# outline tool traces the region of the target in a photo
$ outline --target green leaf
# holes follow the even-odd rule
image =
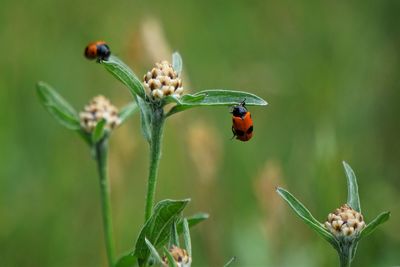
[[[79,135],[85,142],[86,143],[90,146],[92,145],[92,140],[91,135],[82,129],[78,130],[77,132]]]
[[[200,213],[202,212],[198,213],[186,218],[190,227],[192,227],[209,218],[209,215],[205,213]],[[183,220],[180,220],[177,225],[177,229],[178,235],[182,234],[184,230],[183,227]],[[167,243],[168,241],[169,236],[165,236],[161,242],[160,240],[160,245],[163,245]]]
[[[107,122],[104,118],[97,123],[95,128],[92,133],[92,141],[94,144],[98,142],[104,137],[105,133],[105,126]]]
[[[162,264],[162,259],[156,249],[146,237],[145,239],[146,245],[147,245],[151,253],[151,254],[156,261],[157,264]]]
[[[343,162],[343,166],[344,166],[347,179],[348,195],[347,204],[352,208],[358,212],[361,213],[361,209],[359,196],[358,191],[358,186],[355,174],[351,167],[344,161]]]
[[[209,214],[200,212],[186,218],[188,222],[190,228],[205,220],[209,218]],[[178,224],[178,233],[182,233],[179,230],[180,228]],[[183,226],[183,224],[180,225]]]
[[[188,94],[182,96],[181,99],[181,103],[188,105],[190,105],[192,103],[197,104],[195,103],[202,102],[207,95],[204,93],[202,94],[198,94],[194,95]]]
[[[390,217],[390,212],[384,212],[379,215],[364,228],[361,232],[359,238],[360,239],[365,237],[372,233],[380,224],[382,224],[387,221]]]
[[[181,111],[192,108],[196,107],[205,106],[230,106],[238,104],[244,101],[247,106],[255,105],[259,106],[263,106],[267,105],[267,102],[261,98],[253,94],[245,92],[219,89],[213,90],[205,90],[192,95],[186,95],[182,96],[180,100],[181,104],[178,104],[171,109],[167,115],[168,116]]]
[[[135,113],[137,110],[138,112],[138,104],[134,102],[132,102],[122,108],[119,113],[118,115],[121,120],[121,124],[129,117]]]
[[[151,113],[152,113],[151,109],[149,105],[146,101],[139,97],[135,96],[135,98],[140,110],[141,126],[141,130],[143,135],[147,141],[149,143],[150,143],[151,137]]]
[[[177,52],[174,52],[172,56],[172,66],[174,70],[178,73],[178,77],[179,76],[181,75],[183,63],[181,55]]]
[[[164,247],[164,251],[167,257],[168,261],[168,266],[171,267],[177,267],[174,259],[172,255],[167,248]]]
[[[358,242],[355,242],[352,249],[351,248],[351,253],[350,257],[352,261],[353,260],[356,254],[358,246]]]
[[[145,90],[142,83],[130,68],[116,56],[111,55],[108,60],[101,61],[102,63],[109,72],[120,81],[127,86],[130,91],[133,95],[137,95],[144,99],[145,97]]]
[[[320,222],[315,219],[310,212],[305,206],[290,193],[286,190],[278,187],[276,191],[289,205],[300,218],[315,231],[323,238],[329,242],[335,249],[339,249],[338,243],[332,234],[323,227]]]
[[[162,106],[163,106],[170,103],[182,104],[180,98],[177,98],[179,97],[172,95],[170,95],[163,98],[162,102],[163,100]]]
[[[189,226],[188,220],[185,217],[183,220],[183,236],[185,247],[186,251],[187,249],[188,254],[190,257],[192,256],[191,241]]]
[[[49,85],[43,82],[38,82],[36,87],[38,96],[41,102],[50,114],[61,124],[65,127],[72,130],[80,130],[80,120],[77,113],[71,105],[65,100]]]
[[[120,257],[117,261],[115,265],[115,267],[131,267],[136,266],[137,262],[137,259],[135,255],[134,256],[134,251],[131,251],[127,252],[121,256]]]
[[[169,238],[171,226],[176,218],[182,211],[190,200],[191,199],[185,199],[183,200],[165,200],[161,201],[155,206],[153,214],[145,224],[142,229],[136,242],[135,249],[135,254],[137,257],[141,266],[146,263],[150,254],[148,247],[145,243],[145,237],[157,248],[163,245],[160,243]]]
[[[236,257],[232,257],[224,266],[225,267],[227,267],[231,265],[236,259]]]
[[[179,218],[177,218],[173,223],[171,226],[171,230],[170,237],[169,247],[172,247],[174,245],[178,247],[180,247],[179,240],[179,236],[177,230],[177,222]]]

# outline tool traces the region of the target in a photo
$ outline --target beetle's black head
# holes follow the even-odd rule
[[[232,112],[230,112],[234,115],[232,116],[239,117],[243,118],[248,111],[247,110],[245,106],[245,102],[244,101],[238,105],[236,105],[232,108]]]
[[[102,60],[107,60],[109,57],[111,53],[109,46],[106,44],[100,44],[102,45],[98,45],[97,50],[98,58],[100,58]]]

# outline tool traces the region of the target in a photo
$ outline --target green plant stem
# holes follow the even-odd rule
[[[161,158],[161,145],[163,133],[163,130],[165,119],[163,108],[161,107],[152,106],[151,129],[150,152],[150,163],[148,180],[147,187],[146,203],[145,212],[145,222],[149,219],[152,214],[154,203],[155,192],[160,158]]]
[[[95,144],[96,154],[96,159],[98,167],[100,184],[100,191],[102,214],[103,219],[104,235],[109,267],[114,267],[114,258],[115,252],[113,236],[112,221],[111,213],[110,190],[110,186],[108,176],[108,139],[109,138],[105,137],[101,140]]]
[[[349,267],[351,266],[351,262],[350,257],[349,257],[346,255],[341,254],[339,255],[340,257],[340,267]]]
[[[163,129],[165,120],[164,112],[162,107],[154,106],[152,107],[151,124],[151,129],[150,152],[150,163],[148,180],[147,189],[146,201],[145,214],[145,222],[149,219],[152,214],[154,203],[155,192],[160,158],[161,158],[161,145],[163,133]]]
[[[351,265],[353,250],[354,246],[353,243],[342,243],[340,249],[340,251],[338,252],[340,260],[340,267],[350,267]]]

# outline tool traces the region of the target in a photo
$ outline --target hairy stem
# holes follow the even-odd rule
[[[109,267],[114,267],[114,258],[115,252],[113,236],[112,223],[111,211],[110,194],[110,187],[108,175],[108,164],[107,160],[108,156],[108,139],[109,138],[105,137],[95,145],[96,153],[96,159],[98,167],[100,184],[100,191],[102,214],[103,219],[104,235]]]
[[[340,263],[340,267],[350,267],[351,265],[352,258],[354,245],[351,241],[350,243],[346,243],[342,244],[342,245],[339,252]]]
[[[165,119],[164,113],[162,107],[153,107],[153,111],[151,116],[151,129],[150,152],[150,163],[148,180],[147,189],[146,201],[145,214],[145,222],[149,219],[152,214],[154,203],[155,192],[160,158],[161,158],[161,144],[162,140],[164,123]]]

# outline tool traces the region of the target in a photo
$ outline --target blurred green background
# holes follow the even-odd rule
[[[59,126],[38,102],[34,87],[40,79],[51,84],[79,110],[94,96],[102,93],[120,107],[131,100],[128,91],[101,67],[83,57],[83,49],[89,41],[101,39],[109,43],[113,52],[130,65],[141,77],[165,51],[179,50],[184,60],[186,89],[193,92],[208,88],[227,88],[251,91],[267,100],[270,106],[250,108],[256,125],[254,138],[245,144],[231,139],[231,119],[227,108],[194,109],[172,117],[167,123],[156,199],[192,197],[192,201],[185,214],[201,211],[210,213],[210,219],[192,230],[194,266],[221,266],[232,256],[237,256],[236,266],[339,266],[336,252],[298,219],[274,192],[275,186],[284,186],[301,199],[319,220],[346,201],[346,182],[341,161],[346,160],[357,173],[363,210],[367,223],[383,210],[393,211],[390,221],[360,243],[354,266],[391,266],[400,264],[400,181],[399,177],[400,155],[400,60],[400,1],[225,1],[99,1],[3,0],[0,12],[0,45],[2,54],[0,66],[0,149],[0,266],[105,266],[106,262],[100,213],[98,180],[95,165],[85,144],[73,133]],[[114,225],[118,252],[122,253],[132,247],[144,217],[144,199],[148,160],[147,145],[141,135],[137,115],[115,132],[111,141],[110,163]]]

